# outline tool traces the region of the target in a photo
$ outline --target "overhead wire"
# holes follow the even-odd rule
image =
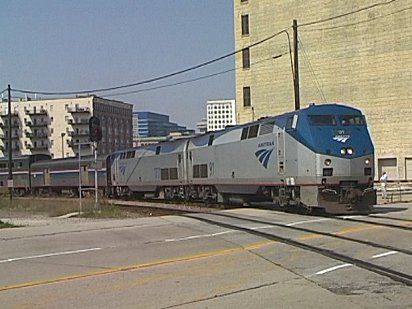
[[[383,2],[375,3],[371,5],[352,11],[338,15],[327,18],[314,21],[305,23],[298,25],[298,27],[304,27],[327,22],[344,17],[358,13],[364,11],[380,6],[383,6],[388,5],[398,0],[390,0]]]
[[[235,67],[237,68],[230,69],[199,77],[174,83],[159,86],[142,89],[125,92],[115,93],[107,95],[104,95],[105,98],[109,97],[126,95],[147,92],[160,89],[177,86],[180,85],[194,82],[202,80],[221,75],[229,73],[241,68],[243,67]],[[271,60],[275,57],[269,57],[252,63],[253,66],[265,61]],[[274,56],[277,58],[281,57],[289,53],[290,52],[284,52],[284,53]]]
[[[191,67],[171,73],[138,82],[117,86],[105,88],[92,89],[86,90],[63,92],[54,92],[38,91],[19,89],[11,88],[15,92],[29,94],[53,95],[57,96],[62,95],[68,95],[85,94],[105,92],[138,86],[162,80],[195,70],[200,68],[225,59],[235,55],[236,54],[242,52],[243,48],[224,55]],[[276,37],[287,30],[282,30],[278,32],[248,46],[250,48],[252,48]]]
[[[32,90],[16,89],[12,88],[11,90],[15,92],[27,94],[53,95],[57,96],[85,94],[107,92],[122,89],[134,87],[155,82],[166,79],[192,71],[226,59],[239,53],[245,48],[252,48],[274,38],[284,32],[288,37],[291,62],[292,73],[294,77],[293,59],[292,58],[290,37],[286,28],[248,46],[224,55],[199,64],[191,67],[142,81],[116,86],[104,88],[100,88],[85,90],[58,92],[36,91]],[[371,5],[349,12],[327,18],[305,23],[298,25],[299,28],[310,26],[327,22],[364,11],[380,6],[388,5],[398,0],[391,0],[383,2],[375,3]],[[410,7],[397,12],[400,12],[412,8]],[[158,89],[166,86],[152,87]],[[211,74],[211,76],[219,75],[219,73]],[[183,82],[175,83],[176,84],[180,84]],[[234,68],[229,71],[235,70]],[[199,79],[203,79],[201,76]]]
[[[410,6],[397,11],[396,11],[386,14],[374,17],[354,23],[347,24],[336,26],[324,28],[308,29],[302,29],[301,31],[307,32],[316,31],[322,31],[333,30],[335,29],[349,27],[374,21],[378,19],[379,19],[393,15],[412,9],[412,6]]]
[[[104,95],[104,97],[109,97],[125,95],[147,92],[160,89],[167,88],[180,85],[198,81],[201,80],[225,74],[236,70],[236,68],[232,68],[234,69],[231,69],[215,73],[191,79],[173,83],[154,87],[147,88],[136,90],[124,92],[110,94],[108,95]]]
[[[314,70],[307,54],[305,50],[301,39],[299,39],[298,42],[303,55],[303,59],[309,70],[309,71],[313,77],[315,85],[322,98],[324,103],[328,102],[327,101],[325,96],[323,92],[319,82],[317,78]]]

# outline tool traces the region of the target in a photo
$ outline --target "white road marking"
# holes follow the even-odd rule
[[[362,218],[365,216],[359,215],[350,215],[346,216],[342,216],[339,218],[347,219],[351,219]]]
[[[221,232],[210,234],[196,235],[184,237],[182,238],[166,239],[165,242],[171,242],[184,241],[194,239],[204,238],[217,236],[229,233],[236,232],[234,231],[225,231]]]
[[[69,251],[60,252],[50,253],[40,255],[23,257],[11,258],[4,260],[0,260],[0,263],[4,263],[16,261],[24,260],[41,258],[48,257],[64,255],[74,254],[87,252],[100,250],[103,248],[90,248],[88,249],[84,249]]]
[[[339,265],[326,269],[323,270],[316,273],[316,275],[321,275],[338,269],[348,267],[353,265],[351,264],[345,263],[347,264],[343,264]]]
[[[300,221],[287,224],[285,225],[287,226],[291,226],[303,224],[310,223],[321,222],[325,221],[329,221],[332,219],[326,218],[320,218],[322,219],[317,219],[304,221]]]
[[[250,229],[255,230],[264,229],[268,229],[276,227],[272,225],[264,225],[263,226],[251,227]]]
[[[372,256],[372,259],[374,259],[387,256],[392,255],[398,253],[398,251],[389,251],[384,253],[383,253]]]

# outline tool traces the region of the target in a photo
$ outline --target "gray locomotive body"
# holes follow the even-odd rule
[[[113,193],[120,195],[149,195],[168,199],[207,200],[224,203],[236,200],[247,202],[267,200],[273,201],[281,207],[303,207],[303,209],[324,208],[329,212],[338,213],[366,210],[376,202],[376,193],[373,189],[374,161],[373,147],[363,115],[357,110],[347,106],[334,104],[325,104],[278,116],[266,118],[252,123],[237,126],[191,138],[140,147],[114,153],[108,159],[108,183]]]

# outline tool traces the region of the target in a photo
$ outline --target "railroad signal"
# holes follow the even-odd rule
[[[100,120],[96,116],[92,116],[89,120],[89,135],[90,141],[95,142],[100,142],[102,138],[102,130],[100,126]]]

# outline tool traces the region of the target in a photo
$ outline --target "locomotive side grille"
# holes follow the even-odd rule
[[[273,133],[274,123],[265,123],[261,125],[260,129],[259,136],[268,134],[272,134]]]

